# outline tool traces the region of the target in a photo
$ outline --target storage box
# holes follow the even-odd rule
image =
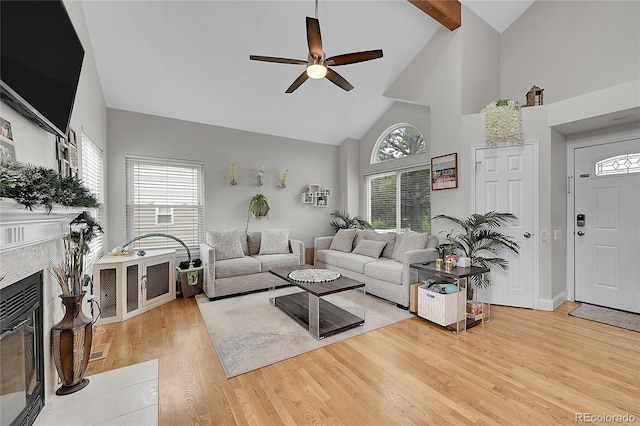
[[[442,294],[427,290],[427,285],[419,286],[418,293],[418,316],[443,326],[449,325],[465,319],[466,315],[466,295],[464,291],[448,294]]]
[[[418,288],[424,284],[421,282],[419,283],[411,284],[410,287],[410,295],[409,312],[413,313],[417,313],[418,307]]]
[[[176,267],[176,277],[179,291],[180,291],[183,297],[191,297],[202,292],[203,274],[203,266],[186,269],[181,269]]]
[[[483,318],[484,310],[484,304],[481,302],[469,301],[471,300],[467,301],[466,313],[467,319],[474,321],[479,320]]]

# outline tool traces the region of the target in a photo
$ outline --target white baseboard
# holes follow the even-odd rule
[[[543,299],[541,297],[538,301],[538,310],[553,311],[563,304],[563,303],[567,301],[567,294],[565,290],[552,299]]]

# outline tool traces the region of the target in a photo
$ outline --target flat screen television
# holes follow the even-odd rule
[[[84,50],[62,1],[21,1],[1,0],[0,5],[0,53],[1,57],[0,72],[1,87],[0,91],[1,99],[29,119],[47,131],[64,137],[67,133],[76,94],[84,55]]]

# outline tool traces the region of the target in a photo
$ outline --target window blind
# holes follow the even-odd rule
[[[159,233],[168,234],[183,241],[191,251],[197,250],[200,242],[204,240],[204,164],[200,162],[182,160],[126,156],[126,175],[127,209],[126,216],[128,240],[147,234]],[[166,237],[156,236],[140,239],[129,247],[139,249],[175,248],[178,258],[187,259],[187,253],[183,246],[178,242]]]
[[[103,179],[103,154],[101,149],[83,131],[81,137],[81,177],[84,184],[90,192],[94,194],[100,206],[90,213],[102,227],[103,225],[104,212]],[[93,240],[88,243],[90,252],[85,256],[85,270],[90,270],[95,260],[102,256],[104,247],[104,243],[103,234],[99,234]]]
[[[419,232],[430,232],[430,171],[428,167],[422,167],[409,170],[401,170],[368,176],[366,180],[368,204],[367,220],[377,229],[382,230],[394,230],[409,229]]]

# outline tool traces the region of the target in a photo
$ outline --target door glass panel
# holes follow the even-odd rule
[[[612,157],[599,161],[595,163],[595,172],[596,176],[617,175],[635,173],[640,173],[640,153],[632,153],[628,154]]]
[[[115,268],[111,268],[107,269],[103,269],[99,271],[100,277],[100,283],[99,287],[100,291],[100,314],[102,318],[111,318],[116,316],[116,282],[117,276]]]
[[[139,305],[138,300],[138,275],[138,265],[132,265],[127,267],[126,274],[127,301],[127,314],[137,309]]]
[[[146,268],[146,300],[148,301],[165,294],[169,293],[169,262],[159,264],[151,265]]]

